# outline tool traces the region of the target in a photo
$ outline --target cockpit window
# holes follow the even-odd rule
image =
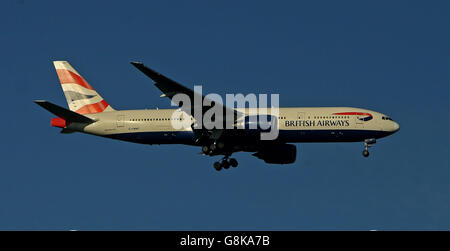
[[[394,121],[389,117],[384,117],[383,115],[382,119],[385,120],[389,120]]]

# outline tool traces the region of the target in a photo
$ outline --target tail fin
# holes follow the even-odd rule
[[[58,76],[67,101],[70,110],[80,114],[87,114],[98,113],[106,111],[115,111],[92,87],[67,61],[53,61]]]

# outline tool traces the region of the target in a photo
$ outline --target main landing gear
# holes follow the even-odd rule
[[[376,139],[368,139],[364,140],[364,149],[362,153],[364,157],[368,157],[369,155],[369,150],[368,152],[369,147],[370,147],[374,144],[376,143]]]
[[[219,143],[214,142],[214,143],[208,146],[206,145],[202,147],[202,150],[203,154],[209,155],[213,153],[217,150],[222,150],[224,148],[224,144],[221,142],[217,142]]]
[[[238,163],[236,159],[232,158],[228,158],[228,156],[225,156],[219,163],[219,161],[214,163],[214,168],[218,171],[222,170],[222,168],[225,169],[229,169],[231,165],[231,167],[237,167],[238,165]]]
[[[213,167],[218,171],[222,170],[223,169],[229,169],[231,165],[231,167],[235,167],[239,166],[237,160],[233,158],[228,158],[231,156],[231,152],[225,151],[225,147],[224,143],[219,141],[220,142],[214,142],[211,144],[202,146],[202,152],[204,155],[208,155],[212,156],[215,155],[220,155],[224,154],[225,155],[220,161],[214,162]]]

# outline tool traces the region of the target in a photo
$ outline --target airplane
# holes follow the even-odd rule
[[[201,147],[201,153],[208,156],[224,156],[218,161],[214,162],[214,168],[218,171],[238,166],[237,160],[229,157],[236,152],[247,152],[269,164],[291,164],[296,161],[297,151],[296,143],[319,142],[364,142],[363,157],[369,157],[369,149],[378,139],[391,135],[399,130],[399,124],[387,115],[366,109],[347,107],[299,107],[279,108],[278,116],[269,118],[269,122],[278,128],[278,137],[273,140],[261,140],[257,132],[261,132],[261,128],[249,129],[244,125],[244,129],[235,127],[223,129],[209,128],[194,126],[196,119],[192,112],[194,108],[193,103],[182,110],[175,109],[116,110],[66,61],[54,61],[54,66],[67,101],[69,109],[64,108],[44,100],[34,100],[35,103],[57,116],[51,119],[51,127],[62,128],[61,133],[68,133],[79,132],[124,141],[143,144],[182,144]],[[178,94],[184,94],[193,99],[198,93],[151,69],[139,62],[131,62],[131,64],[155,82],[155,86],[164,93],[160,97],[167,97],[174,101],[174,97]],[[237,116],[244,117],[244,124],[249,124],[250,113],[259,116],[271,115],[271,108],[268,108],[266,114],[260,114],[252,108],[232,108],[212,102],[209,107],[216,105],[225,111],[230,112]],[[175,129],[172,123],[174,119],[186,122],[192,126]],[[176,112],[180,113],[179,117],[173,116]],[[177,103],[181,108],[183,103]],[[236,119],[231,123],[237,123]],[[205,96],[200,97],[206,100]]]

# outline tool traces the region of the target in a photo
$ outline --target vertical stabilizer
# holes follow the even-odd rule
[[[108,111],[115,111],[92,87],[67,61],[53,61],[58,76],[70,110],[80,114],[87,114],[98,113]]]

